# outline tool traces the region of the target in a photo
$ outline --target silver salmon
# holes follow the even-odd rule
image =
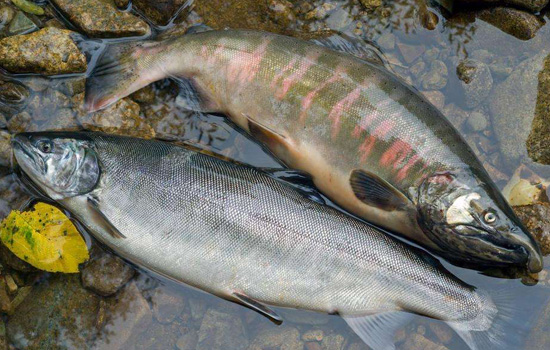
[[[86,103],[89,110],[98,110],[152,82],[167,77],[184,78],[189,109],[223,113],[265,145],[289,167],[309,173],[318,189],[343,208],[370,222],[407,237],[453,262],[471,267],[504,266],[527,266],[531,272],[539,272],[543,266],[540,248],[513,212],[467,144],[438,110],[378,64],[369,63],[353,56],[292,38],[261,32],[233,30],[198,33],[156,42],[150,41],[109,47],[87,84]]]
[[[488,294],[462,282],[447,271],[431,256],[341,212],[308,199],[293,187],[253,168],[228,162],[184,148],[162,142],[92,133],[31,133],[17,135],[13,140],[15,158],[24,175],[46,196],[71,212],[95,237],[121,256],[137,265],[166,277],[247,306],[277,321],[281,320],[271,306],[287,307],[341,315],[367,344],[376,349],[393,349],[393,331],[407,321],[408,311],[445,321],[458,332],[473,349],[480,349],[483,341],[498,342],[502,314]]]

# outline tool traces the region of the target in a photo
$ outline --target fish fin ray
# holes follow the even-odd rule
[[[352,171],[350,178],[350,184],[356,197],[367,205],[377,207],[387,211],[402,210],[410,204],[410,200],[405,195],[390,184],[378,176],[360,169],[357,169]]]
[[[246,306],[251,309],[265,316],[277,324],[281,324],[283,321],[281,317],[267,306],[241,293],[235,292],[234,291],[233,295],[238,301]]]
[[[89,206],[92,210],[102,222],[104,224],[104,228],[115,238],[123,239],[127,237],[121,233],[110,221],[99,208],[99,202],[96,197],[91,196],[87,196],[87,202]]]
[[[148,49],[156,46],[160,42],[150,41],[141,41],[139,42],[121,43],[108,45],[101,55],[95,68],[86,80],[85,105],[85,109],[91,112],[105,108],[120,99],[127,96],[150,83],[147,79],[142,79],[143,72],[138,69],[138,61],[147,54]]]
[[[271,177],[277,180],[285,183],[291,186],[308,199],[320,204],[326,205],[326,201],[316,189],[312,179],[308,173],[298,170],[292,170],[276,168],[263,168],[262,171],[266,173]]]
[[[377,350],[395,350],[394,338],[395,332],[408,323],[413,317],[413,315],[408,313],[395,311],[397,312],[388,312],[377,314],[359,317],[344,316],[343,318],[353,331],[370,347]]]
[[[249,132],[254,138],[267,147],[266,151],[277,154],[282,154],[290,151],[291,147],[289,144],[289,140],[286,136],[279,133],[266,126],[265,126],[245,115],[248,121],[248,126]],[[279,159],[283,157],[281,157],[275,157]]]

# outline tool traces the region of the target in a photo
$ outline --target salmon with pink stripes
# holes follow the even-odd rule
[[[86,107],[91,111],[99,110],[155,81],[169,77],[185,80],[182,96],[187,96],[187,108],[198,111],[222,113],[265,145],[289,167],[307,172],[319,190],[338,205],[361,218],[414,241],[454,263],[480,269],[491,266],[520,266],[536,273],[543,268],[540,247],[515,215],[481,164],[458,133],[436,108],[379,64],[365,61],[354,56],[293,38],[255,31],[229,30],[197,33],[163,40],[116,44],[108,47],[87,82]]]

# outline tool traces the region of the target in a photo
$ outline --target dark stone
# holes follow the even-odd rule
[[[81,273],[82,282],[83,286],[103,296],[108,296],[114,294],[122,287],[133,277],[135,272],[134,269],[119,258],[113,255],[106,253],[100,253],[100,255],[91,260],[82,268]]]

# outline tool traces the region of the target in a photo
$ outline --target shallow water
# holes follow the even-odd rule
[[[153,36],[201,22],[217,29],[228,27],[269,30],[301,37],[313,38],[340,33],[352,38],[353,45],[361,47],[372,41],[383,54],[392,70],[404,80],[422,92],[450,119],[478,154],[502,190],[516,169],[524,164],[544,178],[550,180],[550,166],[533,163],[524,148],[532,119],[549,91],[540,91],[543,63],[550,50],[550,34],[546,14],[531,15],[513,26],[501,18],[493,20],[485,8],[469,8],[451,13],[435,4],[412,0],[395,1],[367,10],[357,1],[269,1],[267,6],[244,0],[219,0],[195,5],[194,10],[185,9],[168,26],[154,27]],[[104,298],[81,291],[79,278],[16,272],[6,267],[8,272],[23,276],[21,285],[32,285],[32,303],[28,300],[6,317],[8,343],[18,349],[116,349],[304,349],[367,349],[339,317],[288,310],[279,310],[285,321],[283,326],[277,326],[252,311],[212,296],[140,272],[117,295]],[[28,96],[0,93],[0,110],[7,116],[9,132],[44,130],[106,129],[106,125],[119,133],[150,137],[189,144],[250,165],[262,167],[282,167],[277,161],[222,116],[190,113],[178,106],[177,85],[169,81],[156,82],[145,96],[133,96],[139,104],[139,115],[129,125],[110,123],[106,119],[83,116],[80,111],[82,74],[48,78],[31,75],[14,75],[3,71],[0,80],[16,83],[28,91]],[[546,297],[549,293],[546,273],[534,276],[505,279],[491,277],[444,263],[451,272],[468,283],[498,295],[503,294],[513,316],[503,334],[517,332],[518,328],[526,328],[527,349],[545,349],[550,347],[550,339],[544,326],[547,322]],[[468,349],[461,339],[441,322],[418,316],[395,336],[398,349]],[[457,71],[460,61],[470,57],[489,68],[493,87],[480,87],[480,92],[468,97],[461,88]],[[107,41],[83,36],[75,39],[88,58],[91,70],[98,53]],[[19,192],[5,201],[14,206],[24,201]],[[51,14],[70,28],[78,30],[57,11]],[[519,118],[524,122],[503,132],[507,124]],[[34,327],[35,332],[24,332],[26,322]],[[480,102],[471,102],[481,94],[487,94]],[[514,108],[515,117],[503,114]],[[312,331],[322,331],[321,336],[312,336]],[[520,70],[526,65],[531,66],[524,73]],[[82,298],[89,298],[89,304],[82,303]]]

